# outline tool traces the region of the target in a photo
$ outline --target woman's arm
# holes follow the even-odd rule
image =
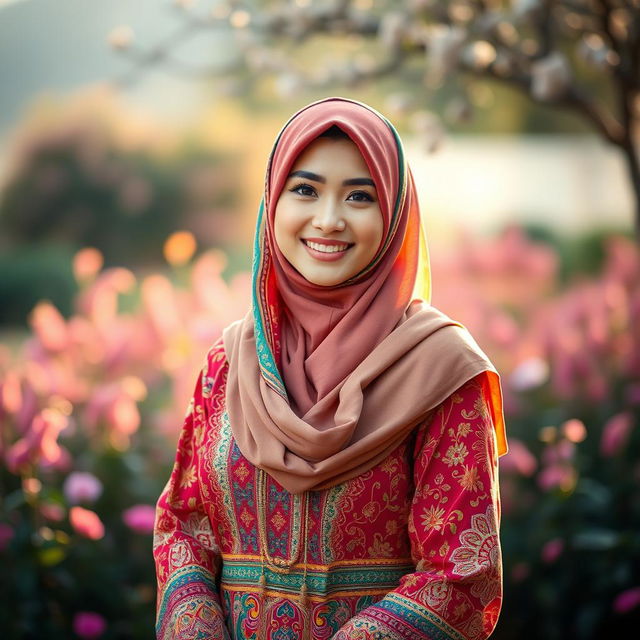
[[[429,422],[420,429],[416,442],[414,474],[415,488],[408,525],[416,571],[403,577],[398,588],[353,618],[334,636],[334,640],[370,640],[383,637],[388,640],[431,639],[483,640],[493,633],[502,603],[502,567],[499,537],[500,509],[496,442],[494,428],[483,390],[486,380],[485,374],[480,374],[463,385],[440,405]]]
[[[199,451],[197,443],[202,441],[202,430],[206,427],[208,410],[206,400],[211,394],[211,385],[218,381],[222,359],[218,352],[222,350],[221,343],[216,343],[209,352],[206,363],[199,375],[181,432],[175,462],[170,478],[157,503],[154,537],[154,554],[158,587],[156,632],[159,640],[183,640],[202,637],[212,640],[228,640],[228,636],[215,582],[219,561],[219,552],[208,515],[204,511],[200,494],[197,472]]]

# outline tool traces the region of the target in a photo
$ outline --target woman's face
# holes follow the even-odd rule
[[[311,283],[323,286],[335,286],[356,275],[370,263],[377,251],[383,237],[383,220],[375,187],[367,166],[355,143],[345,139],[317,138],[297,157],[277,202],[274,221],[275,239],[283,255],[296,270]]]

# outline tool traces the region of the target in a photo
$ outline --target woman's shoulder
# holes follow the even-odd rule
[[[228,351],[236,338],[238,337],[244,325],[246,325],[245,319],[240,319],[227,326],[209,348],[206,355],[205,366],[211,369],[218,369],[228,364]]]
[[[228,367],[228,361],[222,337],[220,335],[211,345],[206,353],[201,371],[203,388],[210,390],[214,387],[224,383],[226,379],[226,371]]]
[[[413,300],[407,310],[405,323],[402,328],[405,332],[414,331],[419,335],[424,336],[424,345],[428,345],[430,353],[438,352],[439,356],[450,361],[452,366],[457,363],[475,363],[485,362],[490,369],[494,369],[488,358],[465,326],[460,322],[450,317],[445,313],[423,300]]]

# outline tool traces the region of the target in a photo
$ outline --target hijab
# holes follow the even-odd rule
[[[489,360],[464,327],[430,305],[430,274],[415,185],[397,132],[386,118],[366,104],[334,96],[311,104],[294,114],[276,137],[267,165],[264,196],[259,209],[254,245],[252,309],[245,318],[227,328],[222,336],[229,365],[226,394],[226,406],[234,438],[245,458],[268,473],[292,494],[334,486],[368,470],[389,455],[429,413],[464,383],[484,371],[483,387],[496,431],[499,456],[507,452],[499,376]],[[365,161],[375,185],[383,222],[383,240],[371,262],[359,273],[337,286],[321,286],[307,281],[284,257],[275,241],[274,218],[279,195],[298,156],[316,137],[336,125],[356,144]]]

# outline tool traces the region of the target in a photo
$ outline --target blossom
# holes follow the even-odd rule
[[[101,253],[98,249],[91,247],[85,247],[77,252],[73,259],[73,270],[75,278],[79,282],[91,281],[97,274],[103,266],[103,257]]]
[[[69,513],[71,525],[78,534],[84,537],[94,540],[101,539],[104,535],[105,530],[102,522],[97,514],[90,510],[77,506],[73,506]]]
[[[543,462],[547,465],[552,465],[572,460],[575,452],[575,443],[565,439],[563,439],[558,442],[547,446],[542,454]]]
[[[600,451],[603,456],[608,457],[616,455],[625,445],[628,439],[633,426],[633,419],[631,413],[627,412],[623,412],[617,414],[609,419],[604,427],[600,443]]]
[[[510,471],[519,473],[525,476],[531,476],[535,471],[537,467],[537,463],[536,459],[523,442],[515,438],[509,438],[509,450],[507,454],[501,458],[500,465],[501,471]]]
[[[547,101],[553,100],[560,97],[564,94],[571,82],[571,72],[570,67],[565,56],[558,52],[554,52],[543,58],[538,60],[531,65],[531,74],[532,78],[531,91],[532,95],[538,100]]]
[[[613,608],[616,613],[625,613],[637,607],[640,603],[640,587],[635,587],[620,593],[615,599],[613,604]]]
[[[553,539],[548,541],[543,547],[541,553],[541,557],[542,561],[548,564],[555,562],[564,550],[564,543],[562,539],[558,538]]]
[[[64,466],[66,459],[65,451],[58,445],[57,440],[60,433],[68,424],[68,417],[55,409],[47,408],[37,414],[33,419],[26,434],[9,449],[6,456],[7,466],[14,474],[22,468],[32,463],[37,462],[44,465],[55,465]]]
[[[543,490],[548,491],[558,486],[562,491],[569,491],[574,488],[577,480],[577,475],[574,468],[565,464],[553,464],[543,469],[538,475],[538,484]]]
[[[85,422],[89,428],[94,429],[100,424],[104,424],[110,436],[112,443],[116,444],[122,442],[126,444],[130,435],[137,431],[140,424],[140,415],[136,401],[144,396],[146,389],[142,382],[130,377],[114,383],[109,384],[95,390],[85,409]]]
[[[64,318],[57,308],[47,301],[43,301],[38,303],[31,313],[29,319],[32,330],[45,350],[52,353],[58,353],[63,351],[69,344],[68,330],[66,322]]]
[[[587,434],[586,428],[583,422],[577,419],[571,419],[563,423],[562,430],[567,439],[572,442],[581,442],[586,438]]]
[[[143,504],[139,504],[131,507],[124,511],[123,516],[123,520],[127,526],[137,533],[146,534],[153,532],[155,517],[155,508],[151,505]]]
[[[98,638],[103,635],[106,629],[106,622],[103,616],[94,612],[79,612],[74,616],[73,623],[73,629],[75,634],[81,638],[87,640]]]
[[[72,472],[64,482],[63,491],[69,503],[74,504],[85,502],[91,503],[98,499],[102,492],[103,488],[102,484],[98,478],[92,474],[87,472]]]
[[[60,505],[54,502],[43,502],[40,506],[40,512],[44,518],[51,521],[58,522],[62,521],[64,517],[66,512],[64,508]]]

